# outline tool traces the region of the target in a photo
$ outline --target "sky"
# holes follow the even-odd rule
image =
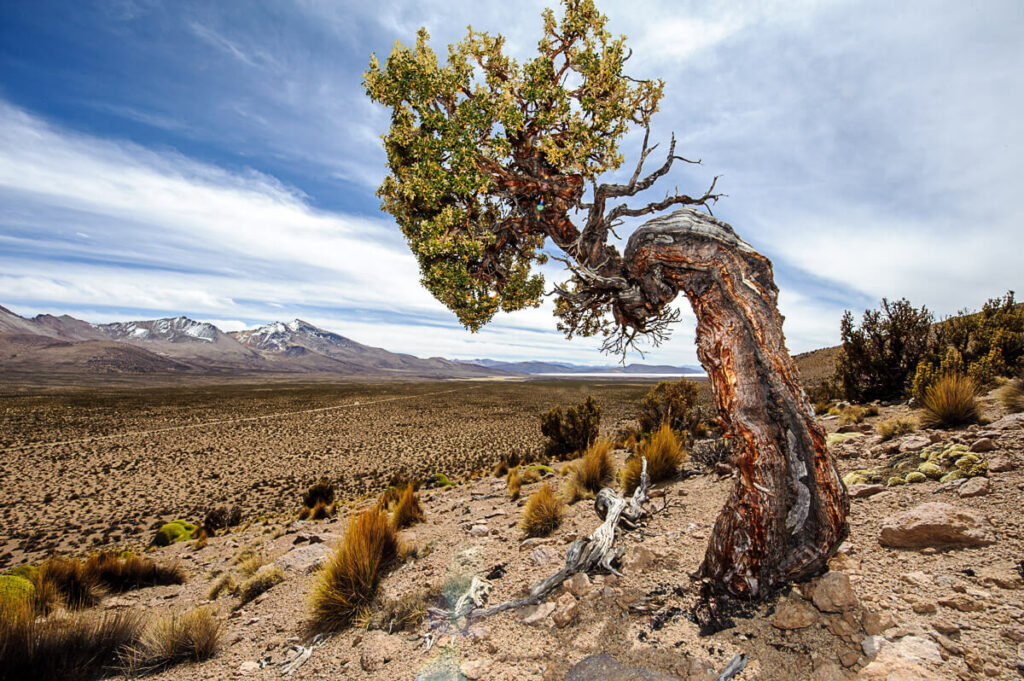
[[[374,193],[386,170],[380,137],[388,129],[389,113],[365,97],[361,79],[372,52],[384,59],[396,41],[409,45],[424,25],[437,52],[463,37],[467,28],[506,35],[511,54],[522,61],[535,51],[545,2],[431,0],[361,3],[343,0],[99,1],[5,0],[0,5],[0,304],[22,315],[67,314],[95,322],[187,315],[232,330],[298,317],[366,344],[423,356],[613,364],[594,338],[566,340],[556,329],[549,299],[540,308],[500,314],[479,333],[470,333],[419,285],[416,262]],[[1014,0],[775,2],[598,1],[613,33],[628,36],[630,75],[665,80],[665,96],[651,133],[664,147],[674,131],[680,155],[703,160],[700,166],[679,165],[650,192],[700,192],[716,174],[724,197],[713,211],[773,262],[789,349],[800,352],[838,343],[841,313],[876,307],[882,297],[907,299],[943,317],[1024,284],[1024,202],[1019,201],[1024,164],[1024,3]],[[684,316],[667,344],[647,350],[643,362],[696,365],[693,316],[683,299]],[[628,160],[612,179],[629,175],[642,139],[634,132],[622,144]],[[565,277],[554,262],[543,269],[550,283]]]

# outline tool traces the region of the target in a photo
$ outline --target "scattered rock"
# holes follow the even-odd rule
[[[985,437],[977,440],[971,444],[969,451],[974,452],[987,452],[995,450],[996,446],[992,439]]]
[[[877,635],[883,633],[895,625],[892,617],[889,613],[885,612],[865,611],[862,618],[862,625],[865,631],[869,635]]]
[[[899,548],[915,548],[949,546],[980,546],[995,543],[995,534],[988,520],[974,511],[939,502],[928,502],[889,517],[883,523],[879,538],[880,545]]]
[[[849,486],[848,490],[849,496],[852,498],[866,498],[885,491],[886,487],[880,484],[857,484]]]
[[[478,641],[485,641],[491,639],[491,629],[485,625],[479,624],[474,624],[467,629],[467,634],[471,640]]]
[[[996,455],[987,458],[988,468],[989,472],[1006,472],[1014,469],[1014,464],[1008,456],[1000,455]]]
[[[815,605],[820,611],[832,613],[843,612],[857,606],[858,599],[850,584],[849,578],[844,572],[830,571],[818,580],[814,587],[812,599]]]
[[[817,613],[807,602],[798,598],[786,600],[780,603],[771,619],[771,624],[779,629],[788,630],[799,629],[811,626],[817,621]]]
[[[856,679],[860,681],[940,681],[940,677],[927,668],[926,664],[940,664],[942,660],[938,645],[921,637],[907,636],[882,648],[875,659],[861,670]]]
[[[900,440],[899,451],[902,453],[917,451],[931,444],[931,440],[925,436],[917,435],[911,435]]]
[[[471,681],[475,681],[482,678],[490,666],[490,661],[481,659],[469,660],[461,664],[460,670],[465,677]]]
[[[991,493],[991,485],[988,477],[973,477],[964,482],[958,489],[957,493],[959,497],[964,498],[987,495]]]
[[[281,569],[304,573],[310,573],[323,564],[332,553],[331,549],[325,543],[317,543],[300,546],[292,549],[275,561]]]
[[[919,600],[913,602],[911,606],[914,613],[921,614],[934,614],[937,612],[937,608],[934,602],[930,601],[923,601]]]
[[[987,426],[988,430],[1000,431],[1024,429],[1024,412],[1007,415]]]
[[[864,638],[861,643],[861,646],[864,653],[868,658],[875,658],[884,647],[890,643],[884,636],[878,635],[872,635]]]
[[[942,598],[938,601],[939,605],[946,607],[952,608],[961,612],[981,612],[985,610],[984,605],[964,594],[957,594],[950,597]]]
[[[399,642],[395,637],[376,631],[368,633],[360,649],[360,664],[364,671],[371,672],[379,670],[386,664],[402,655],[401,647]]]
[[[526,615],[523,619],[523,623],[529,625],[537,625],[542,623],[556,610],[556,603],[546,602],[528,610]]]
[[[578,615],[579,609],[576,599],[571,593],[565,593],[558,599],[555,610],[552,614],[552,619],[557,627],[563,628],[570,624]]]
[[[641,546],[637,546],[629,551],[623,561],[623,565],[624,571],[634,573],[644,571],[657,560],[655,554],[645,547]]]
[[[470,527],[469,532],[471,536],[477,537],[481,537],[485,536],[489,533],[489,529],[487,525],[483,524],[475,524]]]
[[[814,670],[810,677],[809,681],[842,681],[846,678],[840,666],[833,662],[826,662]]]
[[[577,573],[563,584],[563,589],[567,592],[579,598],[583,598],[592,589],[592,584],[587,574],[583,573]]]
[[[237,670],[237,675],[249,675],[257,672],[260,670],[260,666],[257,662],[251,661],[245,661],[240,664]]]
[[[574,665],[566,676],[564,681],[681,681],[678,677],[637,667],[626,666],[617,662],[608,654],[587,656]]]
[[[539,546],[532,551],[529,557],[530,562],[538,566],[543,566],[560,562],[561,556],[553,549],[546,546]]]

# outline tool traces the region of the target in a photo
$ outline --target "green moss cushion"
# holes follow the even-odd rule
[[[190,540],[197,528],[194,524],[184,520],[176,520],[162,526],[158,531],[154,538],[153,543],[158,546],[166,546],[179,541]]]

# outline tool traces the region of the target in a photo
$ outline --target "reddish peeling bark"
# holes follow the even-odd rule
[[[646,307],[656,311],[682,291],[689,299],[697,318],[698,356],[708,373],[722,424],[736,443],[739,478],[715,525],[699,575],[704,578],[706,596],[758,599],[781,585],[820,573],[847,534],[848,498],[810,404],[800,386],[796,367],[785,346],[771,262],[737,237],[730,226],[696,210],[683,209],[647,222],[631,236],[624,257],[629,281],[639,287]]]

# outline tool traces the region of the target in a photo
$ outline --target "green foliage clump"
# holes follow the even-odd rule
[[[928,478],[925,474],[919,471],[915,471],[906,475],[905,480],[906,483],[920,483],[925,482]]]
[[[930,479],[938,479],[942,477],[945,472],[943,468],[936,464],[930,461],[926,461],[918,466],[918,471]]]
[[[885,486],[890,487],[906,484],[906,481],[902,478],[898,476],[891,476],[887,481]]]
[[[686,431],[691,433],[696,430],[701,418],[701,414],[698,404],[699,387],[697,383],[684,378],[677,381],[661,381],[645,395],[640,404],[637,418],[642,432],[654,432],[664,423],[668,423],[672,429],[678,432]]]
[[[549,458],[568,459],[577,453],[584,451],[598,436],[601,411],[594,397],[588,395],[583,402],[567,408],[563,416],[561,407],[556,406],[542,417],[541,432],[549,440],[546,446],[546,453]]]
[[[434,482],[437,487],[450,487],[455,485],[444,473],[439,472],[434,474]]]
[[[847,399],[860,402],[900,398],[908,391],[917,366],[930,349],[929,337],[933,316],[925,307],[915,308],[905,298],[892,303],[883,298],[880,310],[866,310],[859,326],[855,324],[852,313],[847,310],[841,322],[842,347],[838,359],[835,379]]]
[[[0,602],[19,602],[25,600],[29,600],[34,596],[35,589],[31,580],[23,576],[11,574],[0,575]]]
[[[165,524],[160,527],[155,536],[152,543],[157,546],[167,546],[175,542],[193,539],[192,538],[198,526],[185,520],[180,519]]]
[[[422,284],[469,328],[476,331],[499,310],[512,311],[539,304],[544,290],[543,277],[531,273],[531,265],[545,263],[544,234],[537,221],[564,214],[572,201],[551,189],[552,185],[570,186],[581,192],[585,183],[605,171],[617,169],[624,160],[617,144],[633,124],[647,125],[663,93],[662,81],[630,79],[622,70],[629,55],[624,37],[612,37],[592,0],[565,0],[560,22],[549,9],[543,12],[543,33],[536,56],[519,64],[504,53],[505,38],[471,30],[463,41],[450,46],[444,63],[429,46],[429,34],[421,28],[413,48],[397,44],[383,66],[374,55],[363,78],[367,96],[391,110],[391,126],[384,138],[389,173],[377,191],[383,209],[393,215],[419,263]]]

